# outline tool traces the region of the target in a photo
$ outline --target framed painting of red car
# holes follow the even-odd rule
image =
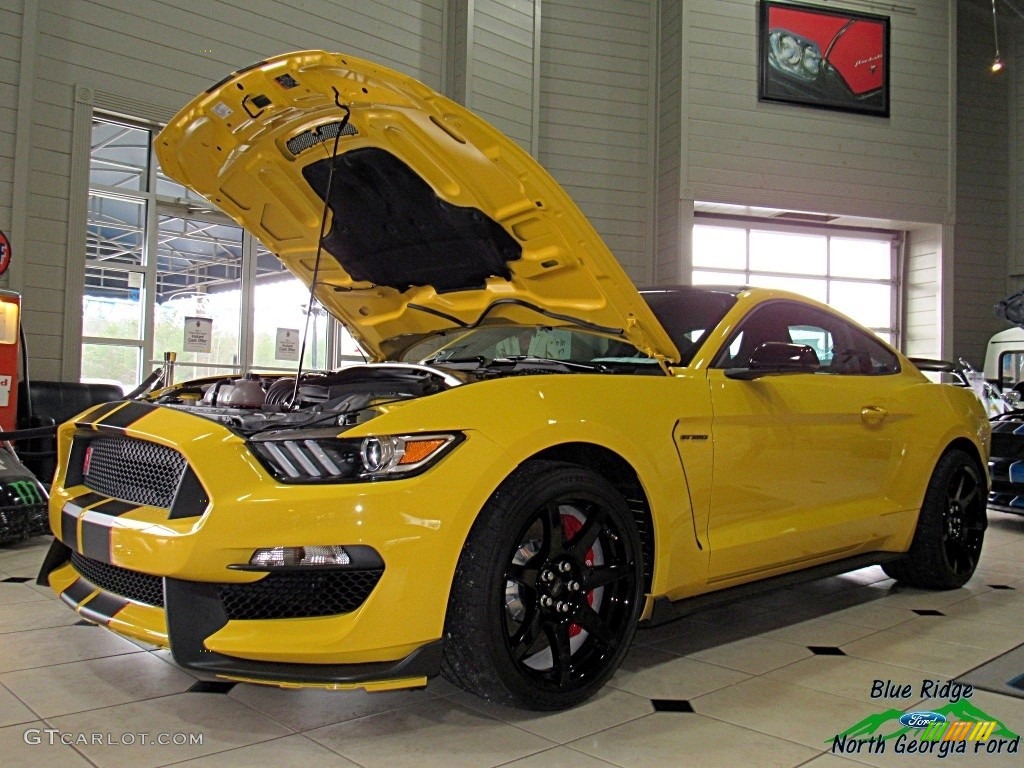
[[[889,17],[812,6],[761,0],[758,31],[759,49],[759,100],[792,103],[813,107],[862,113],[885,117],[889,115]]]

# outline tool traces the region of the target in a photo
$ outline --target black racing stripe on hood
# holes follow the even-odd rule
[[[75,423],[82,426],[92,426],[99,422],[107,415],[123,404],[123,401],[111,401],[101,405],[90,411],[85,419]]]
[[[104,428],[123,431],[138,420],[157,409],[155,405],[139,402],[130,402],[107,417],[95,420],[94,423]]]
[[[511,278],[509,262],[521,259],[522,246],[498,224],[475,208],[457,207],[438,197],[430,186],[410,167],[387,151],[377,148],[363,148],[310,164],[303,169],[303,176],[321,199],[325,199],[329,180],[332,226],[323,241],[324,249],[333,256],[353,279],[404,291],[413,286],[431,286],[439,293],[483,288],[488,277]]]

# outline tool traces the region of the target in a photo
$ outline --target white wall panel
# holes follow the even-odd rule
[[[33,357],[33,375],[42,378],[77,378],[64,359],[78,359],[73,351],[62,348],[65,303],[71,299],[70,312],[78,312],[77,296],[65,296],[57,271],[67,259],[83,259],[84,254],[68,253],[68,197],[86,193],[71,186],[72,117],[76,88],[87,88],[145,108],[149,116],[169,116],[190,98],[234,70],[266,57],[292,50],[318,48],[345,52],[379,61],[441,88],[444,0],[306,0],[300,4],[270,0],[131,0],[39,0],[29,182],[25,281],[26,328]],[[17,82],[17,47],[0,36],[0,92],[4,106]],[[0,109],[0,162],[14,155],[12,116]],[[17,14],[0,9],[0,30],[20,30]],[[0,199],[0,225],[9,213],[8,200]]]
[[[888,119],[757,101],[757,3],[753,0],[686,0],[686,59],[683,64],[689,150],[685,159],[689,191],[698,200],[875,217],[940,222],[952,208],[947,189],[950,181],[949,24],[948,3],[933,0],[908,4],[914,13],[891,12],[891,115]]]
[[[619,0],[544,0],[542,32],[540,159],[580,206],[635,282],[648,282],[653,279],[653,240],[648,222],[653,215],[652,142],[654,113],[651,59],[655,34],[650,3]]]
[[[1008,246],[1010,233],[1008,225],[1009,165],[1008,135],[1010,122],[1009,97],[1013,81],[1024,82],[1013,66],[995,78],[987,71],[993,52],[991,7],[975,3],[960,3],[957,23],[958,80],[957,117],[957,183],[952,302],[953,322],[952,352],[970,360],[975,367],[981,368],[988,338],[1008,325],[994,315],[993,305],[1006,295]],[[1010,29],[1004,16],[1004,42]]]

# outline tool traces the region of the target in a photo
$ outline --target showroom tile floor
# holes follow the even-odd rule
[[[979,574],[964,589],[939,594],[898,588],[875,567],[711,610],[669,625],[641,631],[623,667],[598,697],[573,711],[544,715],[492,706],[437,679],[423,691],[373,694],[223,685],[212,691],[192,690],[197,679],[173,666],[166,652],[151,650],[87,624],[32,582],[49,541],[43,537],[0,552],[0,764],[6,768],[32,767],[231,768],[237,766],[406,768],[507,766],[511,768],[653,768],[663,766],[810,766],[814,768],[918,765],[1021,766],[1021,754],[955,753],[946,758],[898,752],[890,740],[884,753],[832,754],[835,735],[864,719],[890,710],[937,709],[946,700],[922,700],[920,689],[926,679],[942,683],[1024,643],[1024,517],[993,514]],[[976,690],[969,702],[1016,733],[1024,732],[1024,700]],[[912,686],[909,699],[870,697],[875,680]],[[174,743],[152,744],[158,737]]]

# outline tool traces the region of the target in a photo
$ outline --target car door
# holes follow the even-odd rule
[[[901,422],[898,373],[898,358],[870,335],[837,316],[798,302],[779,300],[763,304],[742,321],[708,371],[713,411],[713,474],[708,536],[711,551],[709,581],[736,581],[766,570],[799,566],[822,558],[837,559],[863,548],[866,542],[884,537],[885,525],[879,519],[892,505],[884,491],[900,460]],[[766,341],[803,344],[813,349],[820,363],[817,372],[789,373],[746,379],[731,378],[727,371],[744,367],[752,351]]]

